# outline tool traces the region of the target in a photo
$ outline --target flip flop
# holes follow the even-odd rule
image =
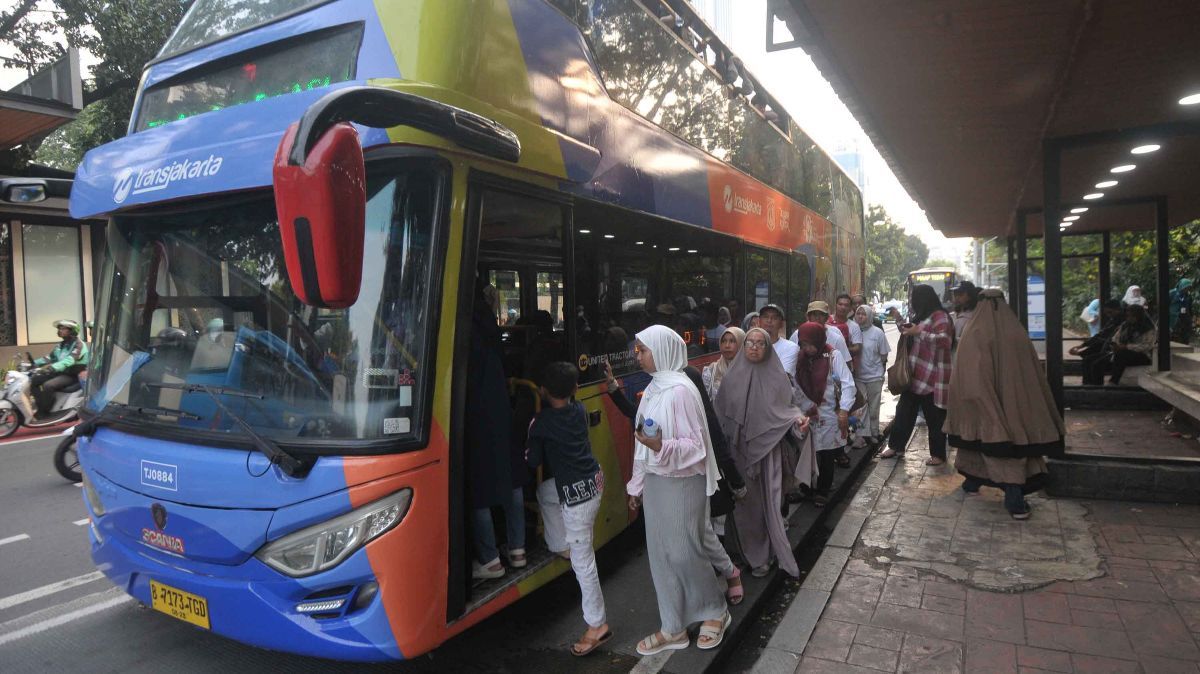
[[[650,656],[668,650],[679,650],[686,649],[690,644],[688,636],[686,631],[679,637],[674,640],[670,640],[666,635],[659,631],[645,638],[638,643],[636,649],[637,653],[643,656]]]
[[[697,641],[697,647],[702,650],[708,650],[716,648],[721,644],[726,631],[732,620],[731,614],[727,610],[721,621],[721,626],[717,628],[702,624]],[[699,641],[706,637],[711,640],[708,644],[704,644]]]
[[[574,656],[584,656],[589,654],[601,645],[610,639],[613,635],[612,630],[606,630],[604,634],[598,638],[589,637],[586,633],[571,647],[571,651]],[[578,648],[582,645],[583,649]]]

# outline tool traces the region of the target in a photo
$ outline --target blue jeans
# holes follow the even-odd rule
[[[498,558],[499,554],[497,547],[491,511],[489,507],[474,510],[473,529],[477,559],[480,564],[487,564]],[[522,488],[514,488],[510,500],[501,505],[505,514],[507,533],[507,545],[509,550],[525,547],[524,493]]]

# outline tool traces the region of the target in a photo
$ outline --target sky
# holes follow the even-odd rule
[[[948,239],[932,227],[923,211],[900,184],[869,138],[807,54],[798,48],[770,53],[766,52],[766,0],[727,0],[734,8],[731,27],[721,26],[713,15],[714,0],[690,0],[733,51],[740,57],[747,68],[784,107],[801,128],[829,153],[844,147],[857,147],[862,154],[866,178],[863,188],[864,204],[881,204],[893,219],[911,233],[920,237],[931,248],[931,256],[959,261],[970,245],[970,239]],[[776,29],[776,41],[781,41],[780,30],[786,38],[786,30],[780,22]]]

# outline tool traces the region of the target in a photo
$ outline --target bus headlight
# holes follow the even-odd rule
[[[106,511],[99,496],[85,472],[82,477],[82,486],[85,496],[94,516],[98,518],[105,515]]]
[[[336,566],[365,544],[393,528],[405,517],[412,498],[412,489],[406,488],[395,493],[323,523],[317,524],[287,535],[265,545],[256,553],[256,557],[276,570],[293,577],[300,577],[314,574]]]

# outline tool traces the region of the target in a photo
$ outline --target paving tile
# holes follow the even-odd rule
[[[847,660],[849,664],[861,666],[888,672],[895,672],[900,652],[860,644],[853,644]]]
[[[1196,602],[1191,602],[1175,601],[1174,605],[1184,621],[1192,632],[1200,632],[1200,603]]]
[[[872,625],[939,639],[961,641],[964,631],[964,617],[916,608],[880,603],[877,608],[871,622]]]
[[[1117,601],[1118,611],[1135,650],[1138,654],[1168,657],[1191,660],[1200,660],[1200,653],[1186,625],[1173,606],[1166,604],[1159,604],[1125,601]]]
[[[861,644],[893,651],[898,651],[902,648],[904,633],[897,631],[865,625],[860,625],[853,641],[857,644]]]
[[[1136,581],[1154,583],[1158,584],[1158,578],[1155,574],[1154,570],[1148,567],[1112,566],[1109,570],[1109,576],[1115,579],[1129,581]]]
[[[1069,673],[1073,670],[1069,653],[1058,651],[1026,646],[1017,646],[1017,653],[1018,665],[1022,668],[1033,668],[1043,671],[1051,671]]]
[[[1163,590],[1172,599],[1182,601],[1200,601],[1200,574],[1180,571],[1171,573],[1164,573],[1160,571],[1156,571]]]
[[[892,576],[885,581],[879,601],[883,603],[894,604],[915,608],[920,608],[924,583],[914,578]]]
[[[1043,592],[1022,595],[1025,619],[1068,624],[1072,621],[1067,598],[1064,594]]]
[[[1017,670],[1016,646],[1010,643],[1001,642],[976,638],[971,638],[967,640],[965,653],[966,665],[966,671],[972,674],[1015,674]]]
[[[1148,565],[1147,561],[1143,559],[1117,556],[1110,556],[1106,558],[1106,560],[1110,566],[1113,565],[1130,566],[1147,567]]]
[[[1169,658],[1154,656],[1141,656],[1139,660],[1147,674],[1196,674],[1200,673],[1200,667],[1197,663]]]
[[[1064,625],[1026,620],[1026,632],[1029,645],[1068,652],[1119,658],[1134,659],[1136,655],[1124,631],[1089,627]]]
[[[803,655],[841,662],[846,660],[858,625],[839,621],[822,619],[818,624],[807,644]]]
[[[956,599],[926,594],[921,601],[921,608],[956,615],[963,615],[965,611],[965,601],[961,599]]]
[[[917,674],[957,674],[962,672],[963,649],[960,643],[953,641],[908,634],[905,639],[904,646],[900,654],[899,672]]]
[[[934,581],[926,581],[924,588],[924,594],[963,600],[966,599],[966,588],[958,584]]]
[[[972,589],[968,591],[966,607],[966,632],[970,636],[1021,644],[1025,644],[1025,629],[1021,598],[1015,595],[988,592]]]
[[[1077,595],[1067,595],[1068,603],[1071,609],[1075,609],[1088,611],[1116,613],[1117,609],[1114,601],[1110,599]]]
[[[822,618],[860,624],[869,624],[873,616],[877,603],[873,598],[857,593],[852,590],[834,590],[822,614]]]
[[[887,575],[887,568],[877,568],[870,565],[864,560],[860,559],[850,559],[847,563],[844,572],[846,574],[866,576],[870,577],[885,578]]]
[[[1097,627],[1116,630],[1124,630],[1124,625],[1117,614],[1113,613],[1087,611],[1071,609],[1071,623],[1075,625],[1090,627]]]
[[[1165,560],[1190,561],[1196,558],[1183,544],[1169,545],[1159,545],[1128,543],[1112,543],[1110,547],[1114,555],[1139,558],[1149,560]]]
[[[811,657],[804,657],[795,672],[807,674],[879,674],[877,670],[841,662],[837,662]]]
[[[1138,674],[1140,670],[1139,665],[1136,661],[1132,661],[1081,654],[1072,654],[1072,660],[1075,674]]]
[[[1089,596],[1140,601],[1166,602],[1168,598],[1158,583],[1121,580],[1110,578],[1101,578],[1092,580],[1075,582],[1071,584],[1071,592],[1078,594]]]
[[[793,599],[791,604],[771,636],[767,647],[798,654],[803,652],[817,624],[830,597],[830,593],[801,587]]]

